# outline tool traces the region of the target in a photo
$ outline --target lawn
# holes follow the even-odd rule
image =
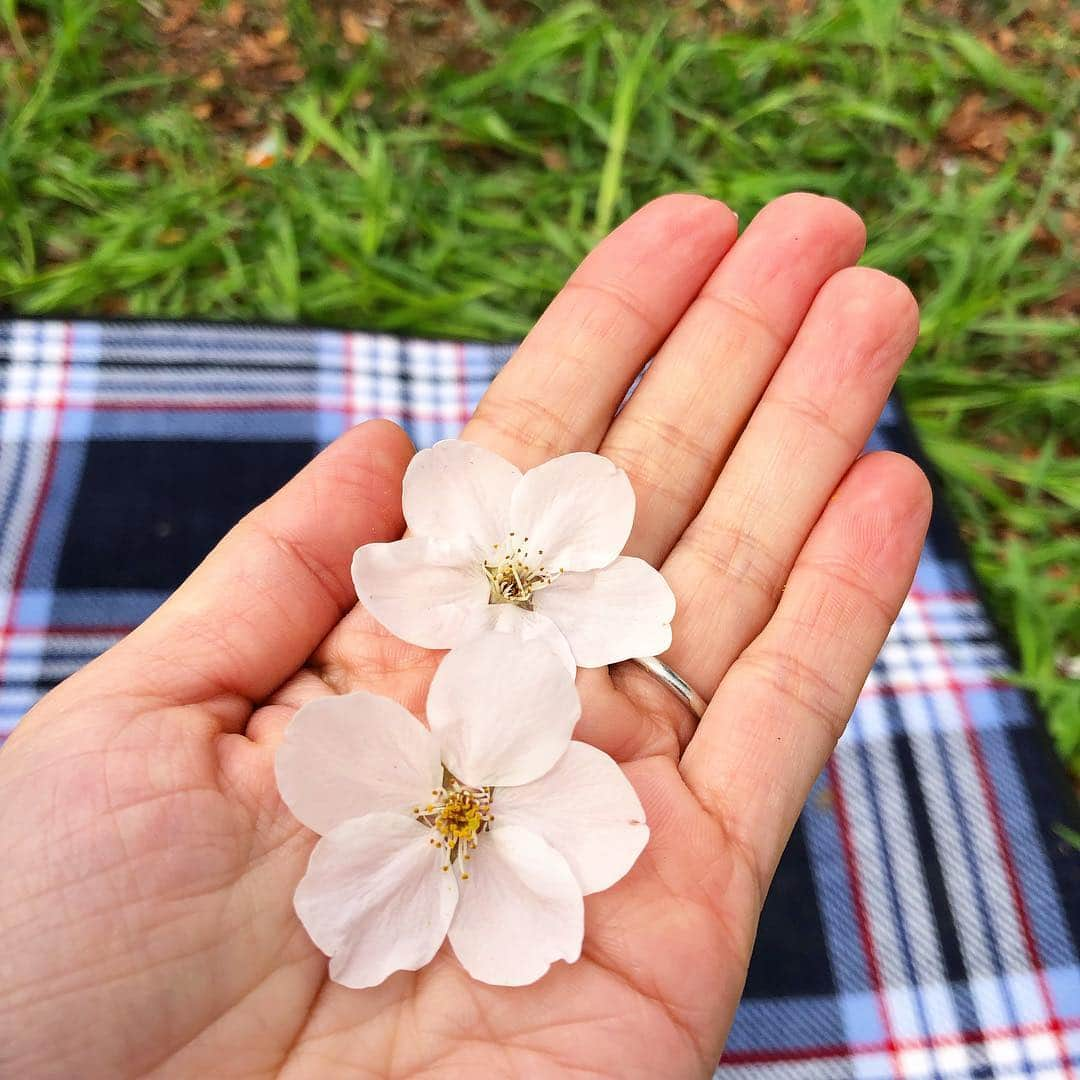
[[[350,4],[244,0],[200,4],[194,0],[58,0],[22,5],[0,0],[0,304],[10,311],[302,320],[432,334],[505,339],[519,337],[595,239],[646,199],[670,190],[694,190],[725,199],[746,220],[765,200],[791,189],[808,189],[841,197],[866,217],[870,239],[865,261],[906,279],[922,301],[922,336],[901,387],[997,612],[1019,647],[1022,683],[1042,701],[1062,757],[1080,767],[1080,679],[1065,677],[1080,648],[1080,366],[1076,355],[1078,290],[1067,265],[1080,231],[1077,162],[1069,126],[1078,104],[1080,16],[1059,0],[1028,4],[872,0],[635,4],[406,0]]]

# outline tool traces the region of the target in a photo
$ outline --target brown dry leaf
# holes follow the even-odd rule
[[[208,119],[213,115],[214,107],[212,103],[208,101],[202,101],[194,104],[191,109],[192,114],[198,119],[204,121]]]
[[[239,27],[243,23],[246,13],[245,5],[243,0],[229,0],[225,8],[224,17],[226,23],[229,27],[234,29]]]
[[[92,138],[92,144],[96,150],[104,150],[108,148],[109,144],[122,137],[121,131],[114,126],[106,124],[95,132]]]
[[[981,94],[970,94],[960,105],[949,120],[945,129],[946,138],[961,149],[979,154],[999,164],[1007,158],[1010,147],[1008,130],[1025,116],[1021,111],[985,110],[985,96]]]
[[[1060,253],[1062,248],[1060,240],[1042,223],[1038,223],[1032,233],[1032,243],[1044,250],[1054,254]]]
[[[367,43],[370,37],[370,32],[360,17],[355,12],[346,9],[341,12],[340,19],[341,30],[345,40],[349,45],[361,46]]]
[[[541,157],[544,164],[551,171],[560,173],[566,171],[568,163],[565,153],[559,148],[552,146],[545,146],[541,152]]]
[[[946,133],[953,142],[959,143],[965,141],[977,125],[980,112],[985,101],[985,95],[979,94],[969,94],[961,103],[947,122]]]
[[[222,88],[224,84],[224,77],[220,69],[215,68],[206,72],[197,80],[200,87],[205,90],[213,92]]]
[[[199,10],[199,0],[174,0],[168,6],[168,12],[161,21],[161,30],[167,34],[175,34],[186,26]]]
[[[106,316],[118,316],[127,314],[129,311],[129,303],[127,297],[120,295],[105,296],[99,303],[102,311]]]
[[[910,144],[899,147],[893,156],[899,168],[906,172],[912,172],[926,160],[927,152],[925,148],[917,144]]]
[[[368,109],[374,100],[374,94],[369,90],[364,90],[354,95],[351,102],[354,108],[362,111]]]
[[[1080,315],[1080,285],[1074,285],[1066,288],[1062,294],[1051,303],[1050,310],[1056,315],[1067,317]]]
[[[269,48],[274,49],[278,48],[286,42],[289,38],[289,29],[287,24],[283,22],[279,22],[270,28],[263,36],[263,43]]]
[[[281,66],[275,69],[274,75],[278,81],[289,83],[295,83],[303,80],[306,75],[306,70],[299,64],[292,63]]]
[[[34,11],[19,11],[16,18],[16,22],[20,33],[27,37],[40,35],[48,29],[48,23],[44,15]]]
[[[691,7],[686,7],[679,5],[673,9],[671,27],[674,34],[680,37],[687,37],[701,33],[707,29],[707,23],[702,13]]]
[[[243,38],[237,47],[236,52],[238,58],[243,62],[254,67],[264,67],[273,62],[275,58],[273,53],[265,47],[261,39],[252,35]]]
[[[386,0],[376,0],[368,4],[363,19],[367,26],[380,29],[388,26],[393,9],[393,5]]]

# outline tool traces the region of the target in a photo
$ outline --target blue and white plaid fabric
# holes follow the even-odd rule
[[[1055,830],[1076,812],[1070,792],[1045,746],[1030,700],[1010,683],[1009,661],[978,597],[955,530],[942,514],[940,503],[912,592],[866,686],[847,734],[813,791],[766,903],[748,987],[717,1076],[794,1080],[851,1077],[869,1080],[1035,1077],[1058,1080],[1080,1072],[1080,859]],[[419,446],[457,433],[510,349],[315,330],[166,324],[12,321],[0,326],[0,739],[49,687],[119,639],[158,605],[238,517],[281,485],[321,447],[359,420],[384,415],[402,423]],[[898,406],[890,405],[878,426],[873,445],[917,453]]]

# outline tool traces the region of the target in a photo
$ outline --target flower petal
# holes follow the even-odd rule
[[[528,783],[550,769],[565,751],[580,714],[580,703],[574,682],[559,657],[536,640],[527,643],[510,634],[488,632],[452,650],[440,664],[431,683],[427,701],[427,723],[440,745],[444,764],[458,780],[475,787]]]
[[[528,471],[514,490],[510,510],[510,528],[530,553],[530,562],[554,570],[586,571],[608,565],[620,554],[629,536],[635,514],[635,496],[627,475],[606,458],[595,454],[580,452],[558,457]]]
[[[489,552],[494,544],[505,540],[509,528],[508,519],[511,496],[522,475],[517,468],[497,454],[478,445],[459,440],[444,440],[416,454],[407,468],[403,482],[402,505],[405,519],[411,531],[419,536],[468,541],[476,551]]]
[[[406,814],[417,803],[429,800],[431,791],[442,786],[442,769],[437,741],[416,718],[394,701],[366,692],[320,698],[301,707],[288,725],[275,757],[277,783],[283,801],[303,824],[323,835],[344,821],[378,811],[391,810]]]
[[[330,978],[353,989],[376,986],[397,970],[418,970],[432,959],[446,936],[459,896],[454,873],[442,871],[444,852],[429,842],[432,830],[401,814],[378,813],[348,820],[323,837],[314,848],[307,870],[296,891],[293,904],[300,919],[315,945],[330,957]]]
[[[670,624],[675,612],[674,594],[660,572],[641,559],[620,556],[610,566],[586,573],[566,573],[533,597],[535,611],[553,621],[567,640],[578,666],[587,668],[598,667],[634,657],[659,655],[671,646]]]
[[[633,787],[614,760],[595,747],[575,740],[550,772],[529,784],[498,790],[493,810],[499,827],[520,826],[538,834],[567,860],[585,895],[607,889],[629,872],[650,837],[644,811]]]
[[[483,626],[489,593],[489,584],[469,544],[418,537],[410,537],[396,542],[365,545],[356,551],[352,564],[352,576],[359,599],[375,618],[402,640],[430,649],[450,648]]]
[[[459,904],[449,931],[450,942],[461,964],[474,979],[494,985],[515,986],[530,984],[544,975],[553,962],[562,959],[572,963],[580,956],[584,930],[582,891],[564,858],[538,835],[520,827],[499,828],[483,835],[469,862],[469,879],[461,882]]]
[[[576,674],[576,664],[566,639],[552,621],[544,616],[516,605],[503,603],[489,605],[486,613],[487,629],[501,633],[510,633],[525,641],[539,640],[558,655],[573,678]]]

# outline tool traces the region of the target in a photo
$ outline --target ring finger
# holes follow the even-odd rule
[[[898,280],[869,268],[849,268],[834,275],[817,296],[794,342],[755,409],[706,502],[662,567],[680,602],[673,629],[675,643],[665,658],[708,700],[732,661],[764,626],[775,609],[796,556],[836,488],[862,448],[918,333],[918,311],[911,293]]]

